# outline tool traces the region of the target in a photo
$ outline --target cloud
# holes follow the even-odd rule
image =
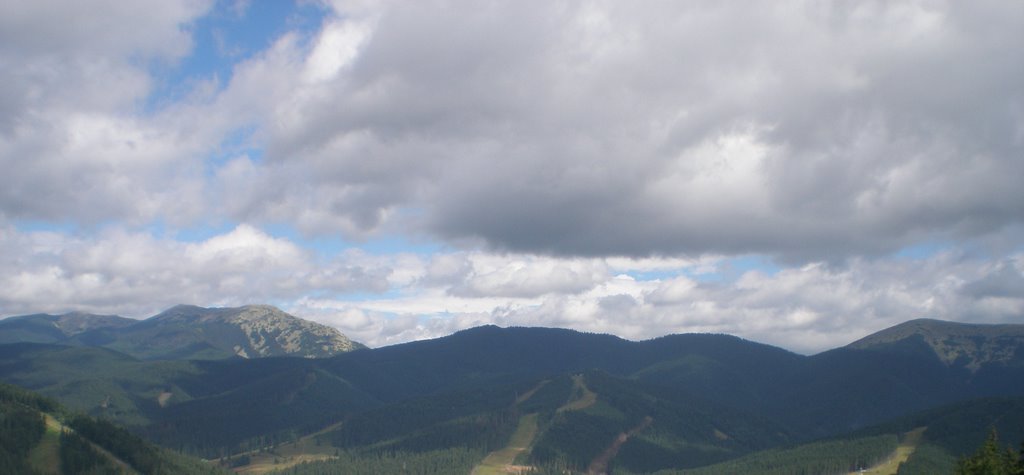
[[[241,225],[230,231],[193,244],[155,238],[148,234],[111,230],[89,239],[68,237],[54,232],[20,232],[10,227],[3,228],[0,243],[6,257],[0,263],[0,312],[6,315],[39,311],[58,312],[81,310],[144,317],[179,303],[194,303],[213,306],[227,306],[295,299],[310,293],[333,295],[364,291],[379,292],[387,289],[389,269],[385,266],[359,261],[358,252],[350,261],[345,253],[322,261],[287,239],[273,237],[249,225]]]
[[[445,2],[339,2],[312,26],[288,26],[261,51],[225,57],[230,76],[190,77],[167,94],[168,73],[193,55],[196,23],[215,7],[209,1],[103,2],[87,6],[28,1],[0,7],[0,314],[79,309],[143,317],[181,301],[214,306],[268,301],[335,325],[374,346],[440,335],[476,324],[559,326],[642,338],[683,331],[728,332],[808,352],[838,345],[905,319],[924,316],[970,321],[1012,321],[1024,313],[1021,248],[1024,223],[1024,63],[1014,60],[1024,39],[1024,5],[1010,2],[892,2],[825,5],[797,0],[761,5],[744,2],[615,4],[594,2],[464,4]],[[438,244],[436,251],[370,251],[376,239],[398,237]],[[194,242],[174,238],[180,230],[212,225],[234,228]],[[899,258],[894,252],[937,243],[923,258]],[[341,245],[338,253],[308,249],[317,238]],[[237,1],[235,15],[248,19],[256,6]],[[744,258],[774,263],[750,268]]]
[[[645,339],[673,333],[704,332],[732,334],[801,352],[812,353],[844,345],[871,333],[913,318],[936,318],[955,321],[1014,322],[1024,313],[1024,290],[1015,285],[1021,277],[1019,254],[1004,265],[992,266],[989,261],[950,251],[924,259],[902,259],[891,261],[857,259],[841,267],[817,262],[768,274],[760,270],[745,271],[735,282],[696,279],[685,275],[686,268],[675,269],[680,275],[668,278],[638,279],[625,275],[605,275],[600,281],[582,292],[553,291],[528,297],[511,297],[451,295],[451,289],[464,285],[462,280],[434,281],[432,287],[413,286],[391,296],[359,301],[328,299],[301,299],[291,310],[297,314],[332,324],[374,346],[442,336],[462,328],[483,324],[558,327],[613,334],[632,339]],[[526,256],[491,255],[486,258],[509,265],[521,263]],[[997,293],[991,290],[993,281],[1014,283],[1012,289],[1002,284]]]
[[[998,261],[952,249],[923,258],[853,259],[839,266],[820,262],[768,271],[759,267],[741,272],[733,281],[718,271],[735,265],[729,256],[712,260],[568,258],[524,254],[448,251],[424,256],[406,253],[373,254],[353,247],[333,255],[318,255],[285,238],[275,237],[247,224],[197,242],[183,242],[113,228],[90,237],[70,237],[57,231],[24,232],[5,224],[0,231],[0,273],[0,314],[80,310],[144,317],[181,302],[225,307],[256,302],[274,302],[296,315],[333,325],[352,337],[376,346],[447,335],[460,329],[484,324],[559,327],[644,339],[671,333],[700,332],[729,333],[807,353],[843,345],[867,334],[912,318],[930,317],[956,321],[1015,322],[1024,314],[1024,255],[1017,253]]]
[[[190,1],[70,3],[45,1],[9,3],[0,8],[0,97],[0,168],[6,170],[0,194],[0,214],[16,219],[71,222],[88,225],[122,219],[141,225],[159,218],[175,224],[202,214],[201,159],[211,145],[164,119],[138,114],[155,84],[147,68],[150,64],[172,64],[190,51],[191,39],[185,26],[208,8],[210,2]]]
[[[464,9],[427,2],[400,6],[387,2],[339,3],[314,31],[286,31],[266,50],[236,63],[223,89],[196,82],[189,96],[140,115],[137,105],[154,89],[146,61],[174,62],[190,52],[189,23],[211,8],[206,2],[160,3],[163,15],[138,15],[144,7],[114,4],[81,12],[51,36],[32,33],[56,29],[42,7],[8,6],[4,61],[9,63],[0,100],[0,161],[13,173],[0,196],[0,212],[15,219],[67,220],[89,224],[113,220],[195,223],[215,214],[237,222],[287,223],[307,234],[366,239],[386,233],[420,233],[442,240],[520,253],[560,256],[680,256],[762,254],[800,263],[888,253],[924,240],[962,240],[994,237],[1022,224],[1024,193],[1014,178],[1024,174],[1024,64],[1008,60],[1024,37],[1024,7],[1000,2],[825,5],[795,1],[769,7],[736,2],[693,4],[493,4]],[[231,133],[259,154],[231,153]]]
[[[1024,9],[1015,4],[894,3],[847,6],[792,2],[783,7],[727,2],[714,5],[654,4],[627,7],[612,4],[488,5],[470,9],[445,8],[428,2],[399,8],[384,4],[330,20],[307,47],[293,41],[244,66],[224,97],[252,97],[252,80],[269,85],[261,99],[273,113],[258,120],[259,132],[282,193],[251,198],[244,218],[289,219],[306,232],[358,235],[411,226],[449,240],[479,240],[498,250],[573,256],[761,253],[803,262],[891,252],[924,239],[961,239],[992,235],[1022,223],[1024,196],[1014,177],[1024,174],[1019,156],[1024,148],[1024,65],[1008,60],[1024,37]]]

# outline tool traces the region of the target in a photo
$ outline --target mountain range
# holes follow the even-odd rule
[[[97,315],[75,312],[59,315],[38,314],[0,319],[0,343],[29,342],[109,348],[140,359],[218,359],[230,357],[253,358],[275,356],[327,357],[364,347],[331,327],[295,317],[269,305],[252,305],[235,308],[207,308],[185,305],[178,305],[145,320],[138,320],[110,315]]]
[[[814,467],[853,467],[888,457],[910,439],[921,452],[907,461],[909,467],[946,468],[980,442],[989,425],[998,426],[1011,443],[1024,440],[1024,385],[1024,325],[974,325],[916,319],[811,357],[727,335],[697,334],[672,335],[640,342],[561,329],[477,327],[442,338],[312,358],[267,357],[246,359],[226,343],[206,343],[229,358],[181,359],[168,344],[148,353],[115,337],[111,341],[82,335],[128,335],[127,329],[154,339],[248,314],[273,315],[271,308],[254,306],[231,310],[176,307],[141,323],[104,325],[48,341],[32,340],[0,345],[0,379],[39,392],[87,414],[121,423],[137,434],[166,447],[235,464],[301,469],[288,460],[312,462],[310,474],[344,463],[349,473],[376,473],[389,464],[448,467],[439,473],[510,473],[508,467],[531,466],[538,473],[671,473],[700,466],[730,474],[728,463],[806,460],[806,453],[829,454]],[[0,322],[1,341],[13,340],[11,329],[37,336],[5,321]],[[266,345],[245,347],[248,356],[272,356]],[[83,328],[91,325],[62,323],[57,328]],[[253,318],[249,328],[272,326]],[[173,329],[163,334],[141,324]],[[951,437],[956,430],[974,437]]]

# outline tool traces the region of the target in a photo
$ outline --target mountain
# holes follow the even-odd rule
[[[371,467],[375,463],[441,463],[445,460],[476,461],[490,467],[519,464],[543,468],[539,473],[612,469],[638,473],[693,467],[731,460],[752,452],[838,436],[921,411],[987,397],[1024,396],[1024,374],[1015,357],[977,359],[975,368],[942,358],[918,333],[900,330],[901,337],[876,338],[808,357],[729,335],[685,334],[638,341],[561,329],[484,326],[437,339],[342,353],[327,358],[269,358],[205,360],[138,360],[111,343],[102,348],[33,343],[0,345],[0,379],[58,398],[78,410],[124,423],[134,432],[163,445],[212,458],[234,453],[275,466],[275,459],[320,460],[319,472],[330,473],[332,462]],[[269,308],[213,309],[178,307],[129,328],[137,339],[197,341],[186,329],[238,325],[239,313],[273,312]],[[978,348],[990,348],[1008,335],[983,329],[965,338]],[[173,354],[169,345],[151,350],[158,354]],[[932,332],[940,343],[955,337]],[[263,449],[284,446],[274,457]]]
[[[333,328],[298,318],[269,305],[252,305],[235,308],[207,308],[178,305],[146,320],[137,320],[120,317],[72,313],[58,316],[42,314],[8,318],[0,321],[0,343],[29,342],[110,348],[140,359],[216,359],[236,357],[255,358],[275,356],[326,357],[349,351],[364,348]]]
[[[102,329],[115,329],[127,327],[137,323],[137,320],[111,315],[97,315],[79,312],[72,312],[61,315],[38,314],[15,317],[11,317],[0,321],[0,344],[20,342],[55,343],[66,341],[70,338],[88,331]]]
[[[916,319],[895,326],[865,337],[850,344],[849,348],[883,351],[913,350],[926,348],[935,354],[946,365],[963,367],[975,372],[986,364],[1002,364],[1014,366],[1024,366],[1024,324],[970,324],[928,319]]]
[[[252,305],[235,308],[207,308],[179,305],[130,327],[107,333],[115,335],[116,340],[101,345],[145,359],[179,359],[190,358],[211,359],[234,356],[249,358],[276,356],[298,356],[310,358],[324,357],[363,348],[361,344],[352,341],[333,328],[298,318],[269,305]]]

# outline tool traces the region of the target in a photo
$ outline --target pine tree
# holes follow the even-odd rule
[[[1019,453],[1010,448],[1003,450],[999,449],[998,437],[995,429],[993,427],[981,448],[970,457],[958,461],[956,475],[1024,475],[1024,449]]]

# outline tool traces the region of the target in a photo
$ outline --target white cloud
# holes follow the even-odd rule
[[[343,68],[350,66],[359,54],[360,49],[373,31],[373,24],[368,20],[362,23],[346,19],[332,22],[324,26],[306,62],[306,80],[313,83],[328,81],[335,78]]]
[[[178,124],[138,114],[154,85],[146,65],[174,63],[191,50],[191,38],[184,27],[209,7],[209,2],[189,1],[73,3],[44,1],[5,3],[0,9],[0,101],[0,167],[6,171],[0,198],[0,213],[15,219],[69,221],[89,225],[121,218],[139,226],[160,218],[176,224],[200,215],[205,203],[202,193],[201,159],[211,145],[184,132]]]
[[[407,293],[363,301],[305,299],[294,308],[296,312],[337,326],[343,331],[362,336],[367,343],[376,346],[410,340],[442,336],[466,326],[490,323],[506,326],[550,326],[613,334],[632,339],[647,339],[671,333],[708,332],[732,334],[802,352],[815,352],[844,345],[868,334],[913,318],[937,318],[956,321],[1014,322],[1024,310],[1024,293],[1015,290],[1006,296],[1004,281],[1024,282],[1019,266],[1022,259],[1019,255],[999,266],[953,252],[939,254],[924,260],[856,260],[841,268],[817,263],[782,270],[770,275],[758,270],[747,271],[734,282],[706,282],[682,275],[667,279],[638,280],[624,275],[606,278],[583,293],[551,292],[531,298],[491,296],[472,297],[447,295],[446,289],[463,284],[457,281],[434,281],[434,289],[410,288]],[[515,266],[524,256],[492,255],[487,258]],[[389,324],[396,317],[402,328],[399,333],[375,334]]]
[[[340,2],[310,31],[285,31],[265,48],[232,65],[230,80],[192,78],[179,96],[154,97],[166,71],[192,51],[194,22],[212,9],[209,1],[64,3],[49,1],[0,3],[0,270],[0,313],[89,310],[143,316],[179,302],[221,305],[271,301],[338,326],[373,345],[437,336],[478,323],[562,326],[642,338],[683,331],[730,332],[808,352],[836,345],[906,319],[927,316],[957,320],[1010,321],[1024,313],[1021,244],[1024,162],[1024,62],[1012,61],[1024,39],[1024,6],[1013,2],[749,3],[504,3],[463,5],[444,2]],[[395,235],[442,243],[445,251],[373,253],[350,248],[329,256],[306,248],[305,238],[366,240]],[[169,236],[210,223],[247,223],[200,242],[182,242]],[[928,242],[943,242],[948,251],[923,259],[894,259],[891,252]],[[737,256],[756,256],[783,266],[732,275]],[[260,228],[270,224],[301,232],[301,239],[275,238]],[[28,232],[25,222],[74,231]],[[237,2],[239,18],[258,5]],[[960,250],[983,247],[989,258]],[[166,226],[163,237],[147,230]]]
[[[564,327],[641,339],[682,332],[717,332],[733,334],[803,352],[813,352],[845,344],[869,333],[912,318],[928,317],[962,321],[1011,322],[1024,312],[1024,255],[1017,253],[996,262],[951,250],[925,259],[853,260],[842,266],[814,263],[768,272],[757,269],[744,272],[735,280],[721,280],[724,274],[696,272],[704,267],[730,267],[729,258],[715,261],[552,258],[537,255],[437,252],[426,258],[413,254],[372,254],[353,248],[332,256],[318,256],[287,239],[273,237],[253,226],[243,226],[192,244],[114,229],[89,238],[72,238],[56,232],[21,232],[10,226],[0,227],[0,246],[7,251],[0,260],[0,312],[7,315],[40,311],[61,312],[75,309],[143,317],[183,301],[214,306],[274,301],[297,315],[333,325],[353,337],[374,346],[440,336],[478,324]],[[611,269],[659,269],[652,276],[631,277]]]
[[[228,110],[252,120],[267,158],[255,166],[276,191],[236,195],[228,208],[235,219],[287,221],[306,232],[364,238],[378,232],[429,232],[442,239],[480,241],[500,250],[559,255],[686,255],[759,253],[803,262],[893,251],[921,240],[993,236],[1019,224],[1024,197],[1012,177],[1020,176],[1024,106],[1017,84],[1024,83],[1024,65],[1004,60],[1024,38],[1024,8],[1003,3],[947,4],[820,5],[797,2],[761,7],[730,2],[700,7],[685,4],[479,5],[467,10],[425,3],[397,6],[385,2],[343,6],[307,44],[287,34],[268,51],[237,66],[234,78],[209,111]]]
[[[362,263],[347,262],[344,255],[322,261],[286,239],[276,238],[248,225],[241,225],[228,232],[193,244],[155,238],[148,234],[111,230],[89,239],[73,238],[47,232],[23,233],[9,227],[3,229],[0,245],[14,256],[0,261],[0,313],[8,315],[38,311],[61,312],[75,309],[142,317],[179,303],[193,303],[205,305],[236,305],[294,299],[311,292],[332,294],[362,291],[381,291],[387,288],[388,267],[369,267]]]

